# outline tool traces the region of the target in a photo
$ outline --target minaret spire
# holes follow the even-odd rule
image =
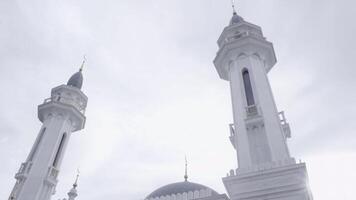
[[[78,72],[74,73],[70,78],[67,83],[67,85],[75,87],[79,89],[83,88],[82,87],[83,81],[83,77],[82,73],[84,66],[86,62],[86,57],[84,54],[83,59],[83,60]]]
[[[236,5],[235,0],[231,0],[231,2],[233,13],[232,17],[230,21],[230,25],[232,25],[240,23],[244,21],[242,17],[238,15],[237,16]]]
[[[84,54],[83,59],[80,69],[79,70],[81,73],[83,69],[86,61],[87,59],[86,60],[86,55],[85,56]]]
[[[236,15],[237,14],[235,6],[235,0],[231,0],[232,7],[233,11],[233,15]]]
[[[186,183],[188,180],[188,173],[187,166],[188,166],[187,162],[187,158],[185,155],[185,173],[184,178]]]
[[[75,199],[78,195],[77,190],[78,182],[79,174],[79,170],[77,170],[77,174],[76,179],[73,185],[73,187],[68,193],[68,200],[75,200]]]
[[[75,182],[73,185],[73,186],[75,189],[78,185],[78,181],[80,174],[79,168],[77,171],[77,174]]]

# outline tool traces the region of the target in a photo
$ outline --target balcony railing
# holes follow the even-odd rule
[[[15,177],[18,178],[26,176],[30,171],[33,163],[31,162],[24,162],[26,163],[22,163],[19,170],[16,174]]]
[[[236,139],[236,130],[234,124],[229,124],[230,134],[229,138],[231,143],[236,150],[236,141],[235,143]]]
[[[238,40],[247,36],[248,36],[260,39],[265,39],[260,33],[253,31],[245,31],[241,32],[238,32],[233,35],[227,37],[224,42],[227,43],[233,41]]]
[[[77,110],[83,114],[85,114],[85,105],[81,102],[77,102],[79,101],[73,98],[63,96],[59,95],[56,95],[49,98],[45,99],[44,103],[57,102],[74,106]]]

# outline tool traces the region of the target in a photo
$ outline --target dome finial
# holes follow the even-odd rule
[[[231,0],[232,7],[233,11],[233,15],[236,15],[237,13],[235,7],[235,0]]]
[[[78,185],[78,181],[80,174],[80,172],[78,168],[77,170],[77,174],[75,182],[73,185],[73,186],[75,189]]]
[[[85,63],[87,59],[86,60],[86,56],[84,53],[83,60],[81,66],[79,70],[81,72],[83,69]]]
[[[77,72],[71,76],[67,83],[68,86],[72,86],[77,88],[80,89],[81,89],[83,82],[83,77],[82,72],[84,65],[86,61],[86,57],[84,54],[83,59],[83,61],[80,68],[78,72]]]
[[[237,24],[244,21],[243,18],[238,15],[237,15],[235,3],[235,0],[231,0],[232,7],[233,11],[233,15],[230,21],[230,25]]]
[[[188,180],[188,173],[187,166],[188,166],[187,162],[187,158],[185,155],[185,173],[184,178],[186,183]]]

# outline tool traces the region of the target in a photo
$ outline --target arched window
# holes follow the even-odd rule
[[[32,161],[34,158],[37,152],[43,138],[44,134],[46,130],[46,128],[43,128],[40,132],[37,139],[36,140],[35,144],[32,151],[29,156],[28,161]]]
[[[62,153],[64,144],[65,144],[66,134],[65,132],[62,136],[59,146],[57,150],[57,152],[55,158],[53,162],[53,166],[56,167],[57,167],[58,163]]]
[[[254,97],[253,94],[251,82],[249,73],[247,69],[244,69],[242,73],[244,85],[246,99],[247,101],[247,105],[250,106],[254,105],[255,103]]]

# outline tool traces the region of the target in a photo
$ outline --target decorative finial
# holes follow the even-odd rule
[[[77,169],[77,174],[75,182],[73,185],[74,189],[75,188],[79,185],[78,184],[77,185],[80,173],[79,169]]]
[[[235,0],[231,0],[232,7],[233,11],[233,15],[236,15],[237,13],[235,7]]]
[[[188,174],[187,165],[188,167],[187,162],[187,158],[185,155],[185,173],[184,178],[186,183],[188,180]]]
[[[86,60],[86,55],[84,55],[83,58],[83,62],[82,63],[79,71],[81,72],[83,69],[85,63],[87,59]]]

